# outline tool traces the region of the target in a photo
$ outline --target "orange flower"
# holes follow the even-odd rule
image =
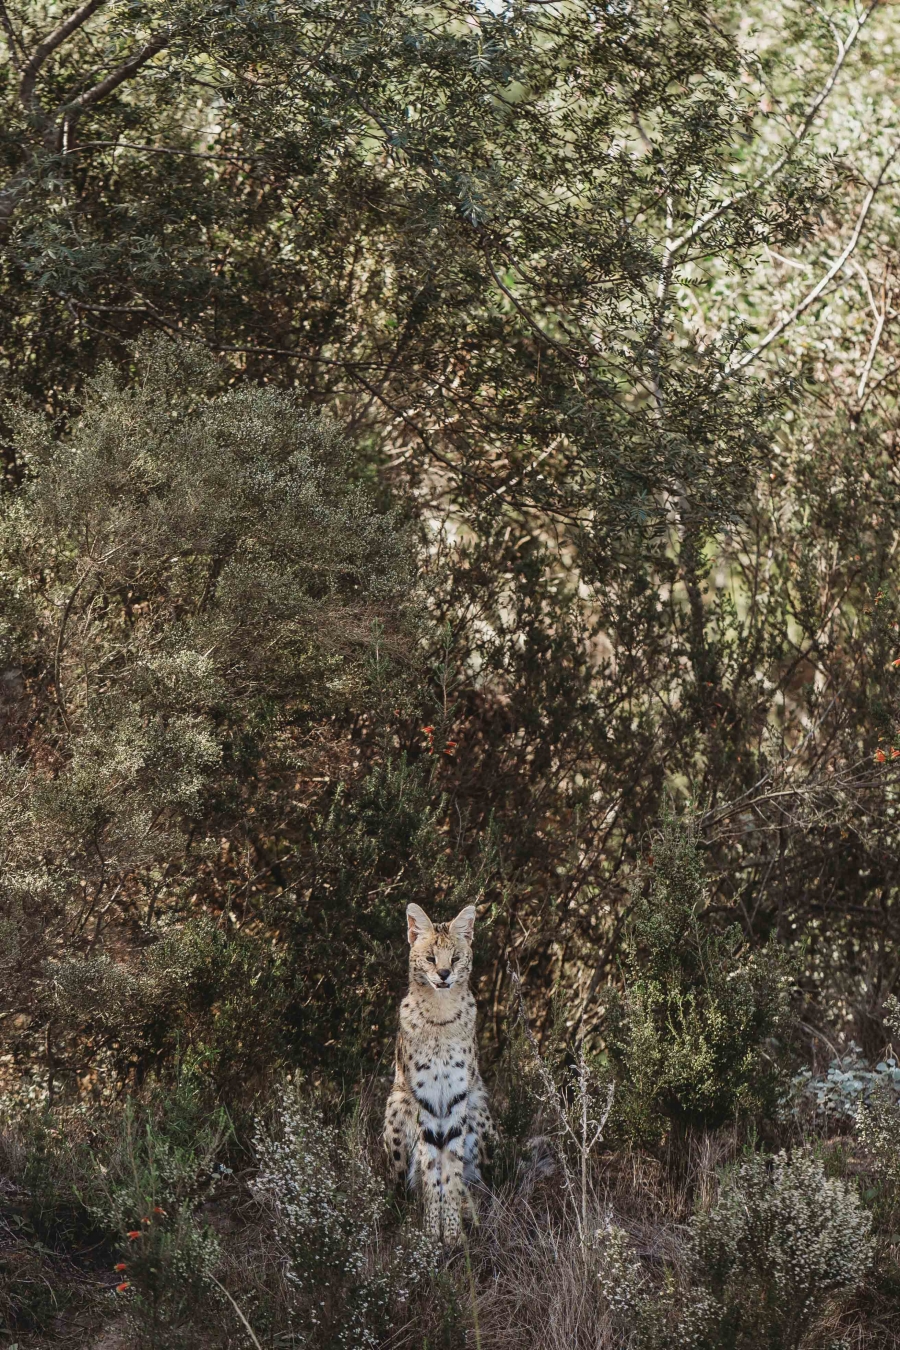
[[[116,1292],[122,1293],[126,1291],[130,1288],[130,1284],[128,1281],[124,1281],[116,1286]]]
[[[434,726],[430,725],[428,726],[424,726],[421,728],[424,733],[431,735],[434,730]],[[896,664],[900,664],[899,660]]]
[[[156,1205],[154,1208],[153,1212],[158,1215],[165,1216],[166,1214],[165,1210],[160,1206]]]
[[[144,1216],[146,1217],[142,1217],[141,1222],[144,1224],[150,1224],[152,1219],[148,1216]]]
[[[875,759],[877,763],[884,763],[887,757],[884,751],[879,749],[875,754]]]
[[[142,1232],[139,1230],[131,1230],[126,1235],[129,1240],[134,1240],[142,1237]]]
[[[900,657],[896,658],[892,663],[894,667],[900,667]]]
[[[127,1268],[127,1263],[123,1262],[119,1262],[114,1267],[115,1272],[124,1272]]]
[[[900,757],[900,749],[892,748],[891,753],[891,759],[895,759]]]

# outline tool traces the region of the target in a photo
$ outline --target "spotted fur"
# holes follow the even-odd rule
[[[484,1086],[478,1069],[475,1038],[475,1001],[469,989],[475,907],[467,905],[451,923],[433,925],[419,905],[407,906],[408,935],[410,946],[410,989],[401,1006],[394,1081],[386,1106],[384,1140],[395,1177],[423,1194],[426,1232],[451,1244],[459,1240],[468,1184],[479,1179],[495,1136]]]

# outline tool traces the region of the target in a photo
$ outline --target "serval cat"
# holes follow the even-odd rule
[[[469,989],[475,907],[469,904],[449,923],[433,924],[419,905],[407,906],[408,936],[410,947],[410,988],[400,1007],[394,1082],[386,1104],[384,1139],[396,1179],[424,1192],[425,1231],[451,1245],[459,1240],[467,1185],[478,1179],[495,1136],[484,1086],[478,1069],[475,1038],[475,1001]]]

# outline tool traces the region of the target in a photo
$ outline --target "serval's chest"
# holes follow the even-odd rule
[[[460,1096],[468,1091],[476,1074],[474,1001],[468,993],[444,1018],[437,1020],[426,1015],[413,998],[407,998],[401,1006],[400,1065],[409,1087],[418,1101],[434,1115],[443,1116]]]

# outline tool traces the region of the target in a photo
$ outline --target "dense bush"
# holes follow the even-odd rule
[[[3,910],[7,991],[28,1003],[42,960],[52,956],[49,1013],[60,1038],[92,1034],[95,1047],[114,1047],[122,1069],[145,1066],[174,1044],[182,1017],[216,1008],[219,1022],[242,1022],[244,1072],[259,1048],[253,1019],[235,1009],[251,986],[261,1012],[272,959],[249,931],[237,944],[204,923],[171,926],[200,888],[232,922],[238,880],[230,853],[235,825],[264,853],[274,814],[289,812],[296,778],[322,762],[312,729],[383,683],[391,652],[405,645],[398,591],[409,601],[409,548],[400,520],[379,510],[355,475],[346,445],[330,422],[303,411],[294,396],[266,389],[215,392],[218,368],[184,349],[159,341],[138,352],[138,384],[124,388],[108,370],[91,388],[82,418],[61,442],[40,419],[24,419],[19,440],[29,470],[22,491],[3,505],[0,580],[5,596],[3,641],[37,708],[16,754],[4,759]],[[112,906],[153,937],[162,919],[161,944],[130,966],[95,954]],[[245,878],[241,910],[245,917],[253,883]],[[279,839],[264,871],[278,872]]]
[[[748,949],[739,923],[718,926],[708,911],[710,899],[697,840],[690,824],[669,814],[653,840],[646,894],[638,887],[625,952],[623,994],[614,1000],[610,1013],[609,1050],[615,1069],[617,1116],[626,1135],[647,1144],[659,1140],[668,1125],[716,1127],[739,1115],[772,1114],[781,1086],[777,1037],[787,1026],[791,976],[784,952],[771,944],[757,950]]]

